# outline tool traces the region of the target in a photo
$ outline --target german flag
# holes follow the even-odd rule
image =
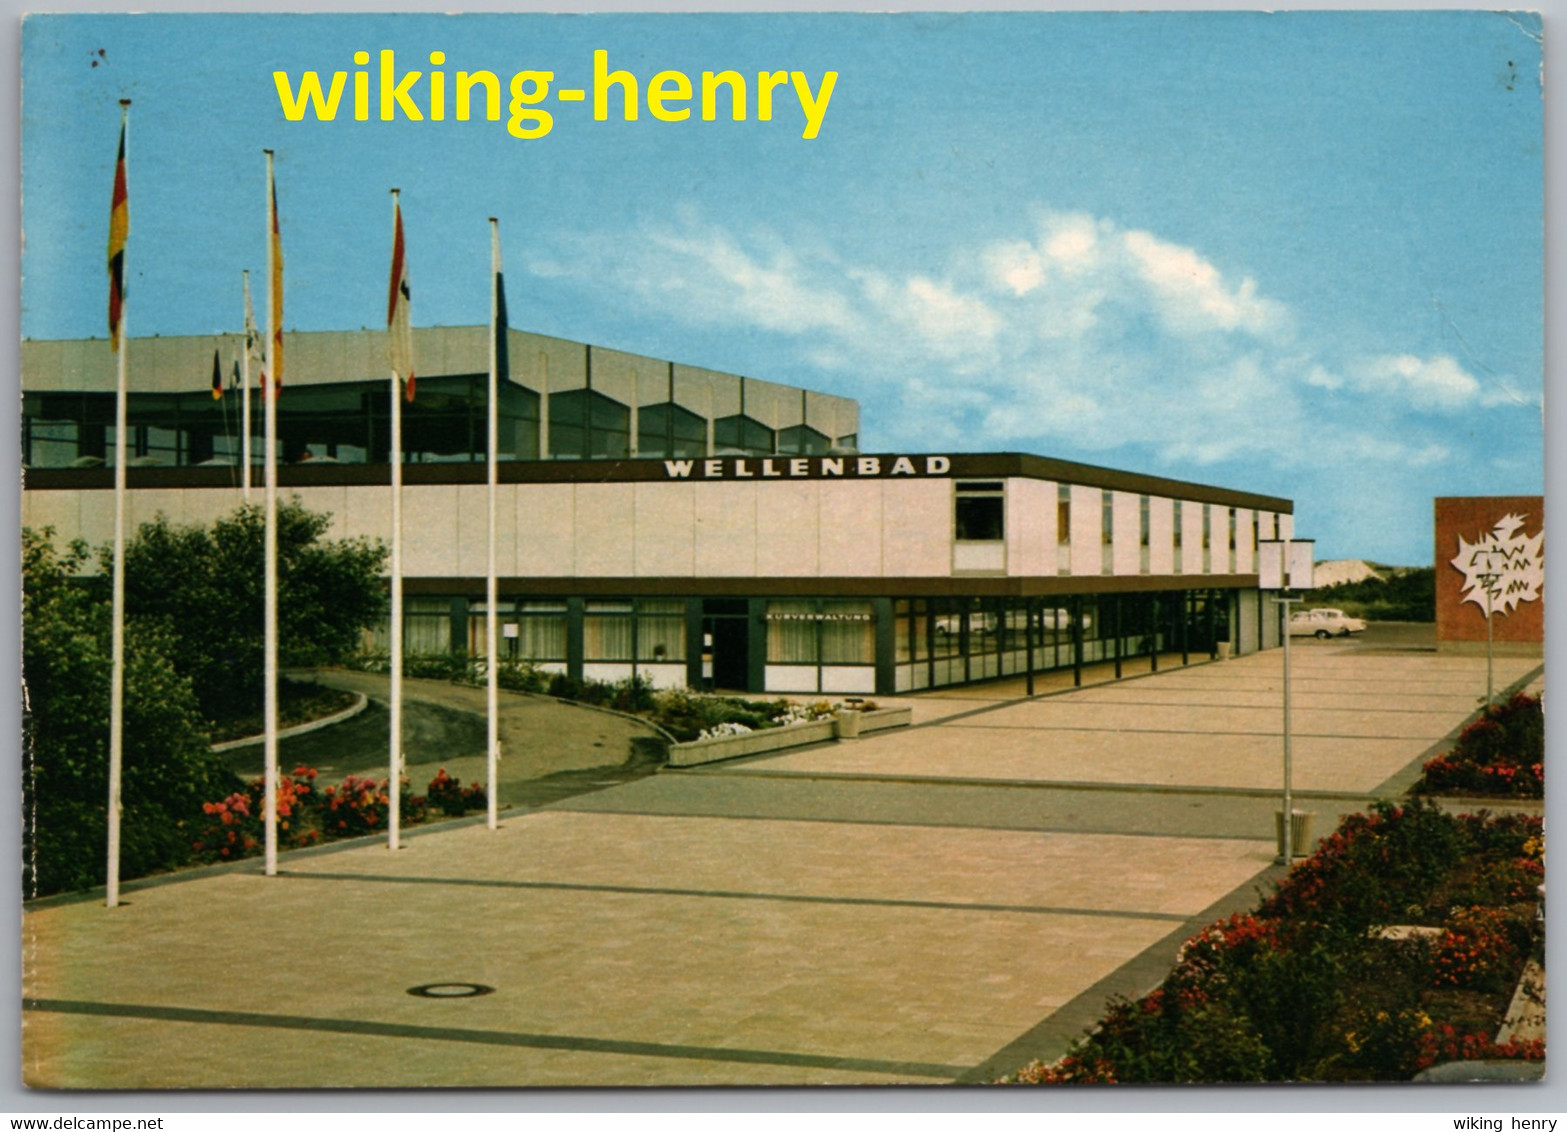
[[[120,332],[125,299],[124,261],[129,224],[126,170],[126,127],[125,112],[122,108],[122,120],[111,207],[107,261],[110,283],[108,310],[109,334],[111,349],[117,352],[120,344]]]
[[[219,356],[219,351],[215,349],[213,363],[211,379],[211,395],[214,400],[221,400],[224,394],[224,388]]]

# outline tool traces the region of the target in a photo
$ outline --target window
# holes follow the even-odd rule
[[[753,418],[742,415],[735,415],[714,420],[714,450],[728,450],[749,455],[770,455],[776,451],[774,431]]]
[[[899,600],[894,603],[895,629],[895,662],[902,663],[925,659],[927,652],[928,617],[925,599],[908,600]]]
[[[1101,571],[1105,574],[1113,573],[1113,491],[1101,490]]]
[[[646,662],[683,662],[686,658],[686,612],[684,600],[640,600],[636,601],[636,660]]]
[[[638,456],[650,458],[699,458],[706,455],[707,427],[705,418],[672,402],[641,407],[638,413],[639,436],[638,441]]]
[[[955,538],[959,541],[998,541],[1004,539],[1004,486],[1002,481],[972,481],[955,483]]]
[[[1057,572],[1063,576],[1071,573],[1071,490],[1068,484],[1058,484],[1057,516]]]
[[[767,660],[769,664],[869,665],[875,663],[875,627],[873,607],[869,601],[804,600],[770,601],[767,607]]]
[[[823,601],[821,627],[821,662],[825,665],[869,665],[875,662],[874,614],[870,601]]]
[[[585,605],[583,628],[583,660],[588,661],[631,661],[633,654],[633,603],[629,600],[612,600],[608,601],[588,601]]]
[[[468,610],[468,646],[471,654],[482,657],[487,655],[487,603],[483,600],[470,600]],[[504,658],[514,656],[516,649],[516,637],[506,635],[505,625],[516,622],[514,602],[501,598],[496,605],[498,631],[500,635],[498,646],[498,655]]]
[[[73,420],[47,420],[36,418],[24,418],[23,463],[30,467],[69,467],[79,459],[86,459],[85,455],[79,456],[78,423]]]
[[[520,658],[533,661],[565,661],[567,652],[566,605],[565,601],[519,601],[517,605],[518,639],[517,654]]]
[[[1139,545],[1140,549],[1139,564],[1140,572],[1146,574],[1150,569],[1151,541],[1151,502],[1149,496],[1143,494],[1139,501]]]
[[[626,458],[629,454],[630,408],[588,388],[549,395],[551,456],[563,459]]]
[[[451,628],[451,601],[446,598],[406,598],[403,607],[403,650],[405,655],[416,654],[424,655],[449,653],[452,647]],[[390,650],[389,623],[374,631],[373,647],[382,650]]]
[[[293,386],[277,404],[278,454],[284,463],[311,460],[361,464],[388,462],[390,450],[390,386],[382,380],[327,382]],[[242,398],[232,387],[215,402],[205,373],[191,383],[199,385],[199,393],[131,393],[128,404],[128,454],[144,462],[171,466],[230,465],[238,463],[243,447]],[[429,376],[420,380],[418,400],[401,406],[405,462],[484,461],[487,447],[487,374]],[[113,461],[114,394],[28,394],[23,395],[24,459],[35,466],[93,466]],[[499,388],[498,452],[502,459],[535,459],[538,455],[539,394],[506,381]],[[263,461],[264,402],[259,395],[251,397],[253,461]]]
[[[817,637],[816,604],[813,600],[769,601],[767,608],[767,661],[771,664],[817,664],[820,654]]]
[[[1237,514],[1234,508],[1226,508],[1228,535],[1228,571],[1234,573],[1237,568]]]
[[[778,434],[778,451],[783,454],[798,455],[820,455],[826,453],[831,443],[826,435],[805,425],[782,429]]]
[[[857,451],[858,449],[858,441],[857,434],[849,434],[849,435],[838,438],[835,447]]]

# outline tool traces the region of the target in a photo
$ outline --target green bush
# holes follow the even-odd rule
[[[1278,892],[1261,906],[1260,914],[1267,917],[1300,916],[1348,933],[1363,932],[1374,925],[1407,922],[1420,914],[1430,893],[1465,855],[1477,851],[1473,837],[1462,821],[1420,798],[1401,805],[1386,801],[1375,803],[1370,813],[1349,815],[1309,859],[1296,866]]]
[[[173,656],[178,672],[190,678],[205,719],[219,720],[253,711],[264,695],[264,511],[250,504],[208,527],[174,525],[162,516],[141,527],[125,546],[126,617],[160,621],[176,644]],[[284,501],[277,508],[279,661],[287,667],[343,663],[359,645],[363,632],[384,618],[387,596],[381,573],[387,551],[363,539],[324,541],[332,517],[307,510],[296,501]],[[103,575],[94,584],[104,587],[113,565],[109,547],[99,551]]]
[[[1304,608],[1323,606],[1341,608],[1349,615],[1369,620],[1431,622],[1435,620],[1435,569],[1430,567],[1395,570],[1389,577],[1374,576],[1363,580],[1318,588],[1311,593],[1311,600]]]
[[[1414,792],[1424,794],[1472,794],[1542,798],[1545,750],[1543,708],[1539,698],[1518,693],[1502,704],[1489,705],[1480,718],[1465,728],[1452,751],[1427,762]]]
[[[111,644],[110,609],[94,585],[83,584],[78,575],[90,554],[79,542],[60,555],[51,543],[52,532],[23,530],[23,547],[24,801],[24,892],[30,897],[100,885],[106,881]],[[189,860],[188,835],[180,825],[199,816],[202,799],[226,792],[235,780],[209,750],[205,726],[189,676],[180,672],[174,659],[180,644],[163,623],[131,620],[126,625],[122,778],[121,877],[129,878],[178,867]]]
[[[1033,1063],[1002,1080],[1012,1083],[1196,1082],[1405,1079],[1440,1060],[1486,1058],[1542,1059],[1542,1041],[1519,1041],[1498,1047],[1491,1039],[1526,955],[1540,946],[1530,880],[1539,876],[1543,828],[1538,816],[1447,815],[1426,803],[1379,806],[1370,814],[1353,815],[1253,913],[1220,920],[1186,942],[1161,986],[1138,1000],[1111,999],[1099,1027],[1075,1041],[1061,1060]],[[1434,936],[1394,938],[1378,929],[1396,924],[1427,924],[1443,929]],[[1483,889],[1491,895],[1486,903],[1457,903]]]

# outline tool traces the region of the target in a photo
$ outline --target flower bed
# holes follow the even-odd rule
[[[278,845],[284,849],[303,848],[326,841],[373,834],[385,829],[389,818],[389,781],[349,775],[339,784],[316,789],[317,770],[300,765],[290,775],[280,775],[277,795]],[[252,856],[264,850],[264,778],[258,778],[221,801],[203,803],[207,822],[197,830],[192,842],[193,858],[203,864]],[[478,782],[464,788],[442,768],[430,782],[424,795],[413,795],[404,777],[400,797],[400,820],[402,825],[420,824],[433,810],[453,817],[488,805],[485,790]]]
[[[550,673],[525,662],[504,660],[498,665],[497,682],[504,689],[545,695],[641,716],[667,732],[677,743],[721,736],[729,736],[827,718],[840,706],[823,701],[801,706],[783,699],[756,700],[699,693],[682,688],[655,691],[647,680],[637,677],[611,682],[572,678],[562,673]],[[487,679],[484,660],[459,651],[449,654],[405,655],[404,674],[411,678],[441,679],[481,687]],[[384,653],[361,653],[349,665],[360,671],[383,673],[389,670],[389,655]],[[875,703],[864,703],[861,710],[875,710]]]
[[[1255,910],[1211,925],[1183,945],[1171,972],[1156,990],[1138,1000],[1113,999],[1097,1029],[1074,1042],[1066,1056],[1052,1063],[1034,1062],[1003,1080],[1026,1084],[1404,1080],[1439,1062],[1464,1059],[1542,1059],[1542,1041],[1494,1041],[1525,960],[1541,948],[1535,925],[1543,843],[1538,816],[1448,815],[1419,799],[1403,807],[1382,803],[1370,814],[1352,815]],[[1385,932],[1390,925],[1426,925],[1439,933]]]
[[[1540,698],[1518,693],[1504,703],[1487,707],[1481,718],[1465,728],[1452,751],[1427,762],[1413,792],[1421,794],[1450,794],[1543,798],[1544,724]]]

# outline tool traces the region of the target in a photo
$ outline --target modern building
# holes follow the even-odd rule
[[[1218,654],[1222,642],[1239,654],[1279,644],[1278,612],[1257,590],[1257,541],[1293,534],[1290,500],[1014,453],[859,453],[855,401],[512,330],[501,410],[499,613],[505,653],[578,676],[766,692],[886,694],[1108,661],[1124,672]],[[417,331],[418,401],[407,407],[404,511],[405,642],[410,651],[484,650],[487,528],[484,450],[487,328]],[[333,514],[333,536],[389,537],[389,391],[381,333],[286,334],[287,379],[279,404],[280,485],[308,507]],[[127,468],[132,525],[162,514],[177,522],[210,522],[239,504],[237,394],[211,397],[212,357],[226,374],[240,346],[235,336],[132,341],[129,356],[134,465]],[[113,356],[100,340],[23,343],[25,524],[102,544],[112,536]]]

